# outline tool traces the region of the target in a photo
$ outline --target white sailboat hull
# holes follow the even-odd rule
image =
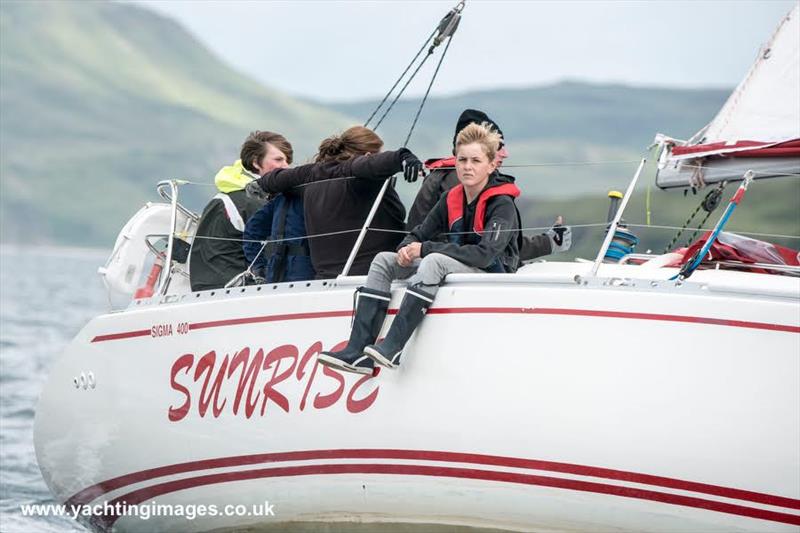
[[[402,367],[374,378],[336,372],[316,364],[316,354],[347,339],[355,278],[331,284],[233,289],[231,294],[189,294],[172,303],[134,306],[125,312],[100,316],[85,327],[53,369],[38,406],[35,430],[36,453],[45,479],[58,501],[84,505],[121,502],[216,506],[217,516],[95,517],[93,527],[123,531],[200,531],[251,526],[279,530],[369,531],[418,525],[421,531],[453,531],[458,526],[495,530],[542,531],[797,531],[800,526],[800,283],[799,279],[746,273],[701,271],[681,287],[665,281],[673,270],[604,264],[597,280],[584,280],[589,264],[533,264],[514,275],[451,276],[403,356]],[[398,308],[400,290],[390,308]]]

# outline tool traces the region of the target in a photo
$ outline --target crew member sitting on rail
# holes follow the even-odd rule
[[[190,261],[190,283],[193,291],[221,288],[232,279],[246,270],[249,265],[242,248],[242,239],[246,221],[263,205],[266,199],[258,187],[247,187],[254,179],[275,169],[287,167],[292,158],[292,145],[280,134],[263,131],[257,131],[250,134],[243,144],[240,153],[240,159],[232,165],[222,168],[215,177],[215,184],[219,191],[206,206],[200,219],[191,250]]]
[[[457,135],[455,168],[460,183],[440,199],[427,216],[399,245],[396,252],[379,253],[370,266],[366,286],[359,288],[351,334],[348,344],[343,350],[322,352],[319,357],[320,363],[342,370],[365,374],[373,373],[375,362],[390,368],[398,367],[403,348],[433,302],[439,287],[449,273],[515,272],[519,263],[519,217],[514,200],[520,193],[512,177],[498,173],[495,158],[502,137],[485,123],[468,125]],[[391,283],[397,279],[407,279],[408,286],[397,314],[384,340],[374,344],[388,310]],[[446,233],[447,243],[435,239]]]
[[[455,157],[431,159],[424,162],[430,172],[423,182],[410,209],[406,228],[410,231],[421,223],[442,195],[458,184],[455,166]],[[571,245],[571,228],[557,223],[545,233],[529,237],[524,235],[520,249],[520,260],[524,262],[546,255],[567,251]],[[463,128],[470,124],[487,123],[501,135],[500,147],[496,153],[494,161],[499,170],[508,154],[503,133],[498,124],[481,111],[467,108],[460,115],[457,122],[453,139],[453,153],[455,154],[456,137]]]
[[[355,125],[339,135],[322,140],[314,163],[291,168],[278,169],[258,179],[258,183],[267,193],[274,194],[292,191],[303,196],[303,209],[312,264],[318,279],[333,278],[341,274],[359,233],[384,182],[395,173],[403,172],[406,179],[415,179],[423,170],[423,163],[408,149],[380,152],[384,142],[371,129]],[[369,230],[348,273],[352,275],[366,275],[370,263],[378,252],[394,249],[403,237],[404,230],[405,208],[391,182],[377,209]]]

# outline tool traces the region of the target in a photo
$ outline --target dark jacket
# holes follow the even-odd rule
[[[424,180],[410,209],[406,228],[410,231],[421,223],[433,208],[442,195],[459,183],[455,168],[455,157],[438,159],[430,159],[425,162],[426,167],[431,170],[429,174]],[[520,261],[528,261],[551,253],[551,242],[545,233],[529,237],[523,234],[520,252]]]
[[[198,224],[190,255],[190,284],[193,291],[221,288],[234,277],[248,268],[249,264],[242,249],[241,240],[244,234],[235,228],[229,219],[222,200],[214,198],[210,201],[205,208]],[[227,193],[245,222],[263,205],[263,201],[250,195],[243,190]],[[215,239],[204,239],[203,236],[215,237]]]
[[[308,239],[303,238],[306,234],[303,209],[303,200],[301,196],[292,194],[278,194],[256,212],[247,222],[244,233],[243,251],[248,261],[253,263],[253,271],[271,283],[286,281],[300,281],[313,279],[315,274],[309,253]],[[252,241],[267,241],[283,241],[268,243],[262,251],[262,243]]]
[[[328,162],[308,164],[288,169],[277,169],[260,178],[257,183],[267,192],[273,194],[291,190],[303,196],[305,224],[309,242],[312,263],[318,279],[333,278],[340,275],[377,195],[386,179],[402,170],[402,158],[409,151],[402,149],[357,157],[346,162]],[[349,273],[351,275],[365,275],[373,258],[378,252],[394,250],[404,231],[405,209],[393,186],[389,185],[370,227],[390,232],[368,231]],[[343,233],[335,235],[315,236],[337,232]]]
[[[442,195],[459,183],[455,168],[455,157],[439,159],[432,159],[425,161],[425,166],[431,171],[424,180],[418,192],[410,209],[406,228],[410,231],[422,222]]]
[[[513,197],[508,195],[499,195],[488,199],[483,220],[484,231],[481,235],[473,232],[475,212],[481,197],[491,189],[506,184],[513,184],[515,178],[494,172],[485,189],[470,203],[466,204],[466,197],[462,192],[463,210],[463,218],[452,226],[448,219],[448,195],[443,195],[422,223],[415,228],[411,232],[399,245],[398,249],[412,242],[421,242],[421,257],[433,253],[442,253],[467,265],[490,271],[515,272],[519,264],[519,217]],[[447,237],[447,242],[441,242],[435,239],[445,233],[451,233]],[[502,265],[502,270],[495,269],[498,265]]]

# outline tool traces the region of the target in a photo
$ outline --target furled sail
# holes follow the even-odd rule
[[[753,169],[758,178],[800,173],[800,5],[796,5],[782,21],[768,43],[763,47],[749,72],[728,99],[715,118],[688,141],[678,141],[660,134],[655,139],[666,148],[661,155],[657,184],[662,188],[696,186],[725,180],[740,179],[746,170]]]

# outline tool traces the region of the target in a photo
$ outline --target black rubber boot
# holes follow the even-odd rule
[[[402,350],[412,334],[424,318],[426,312],[433,302],[433,296],[422,290],[418,286],[408,287],[397,314],[384,340],[378,344],[366,346],[363,352],[379,364],[388,368],[395,368],[399,366]]]
[[[322,351],[318,357],[320,363],[336,369],[363,374],[372,374],[374,367],[373,360],[363,354],[363,350],[366,345],[375,342],[385,318],[392,293],[361,287],[356,290],[355,296],[354,314],[350,338],[346,347],[339,351]]]

